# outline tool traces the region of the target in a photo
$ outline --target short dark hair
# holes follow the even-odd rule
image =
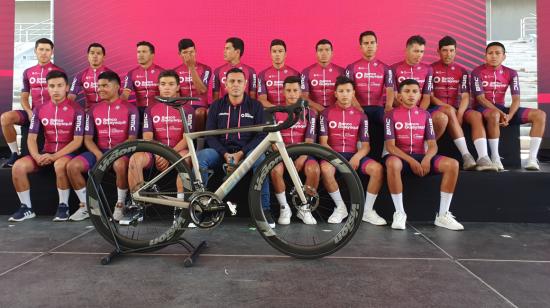
[[[315,50],[317,50],[318,46],[321,45],[327,44],[330,45],[331,50],[333,50],[333,46],[331,42],[327,39],[322,39],[320,40],[316,43]]]
[[[155,48],[153,44],[147,41],[141,41],[137,43],[136,46],[137,47],[141,46],[145,46],[149,47],[151,54],[155,54]]]
[[[287,77],[286,77],[283,83],[283,89],[286,84],[291,84],[296,83],[300,84],[301,82],[301,78],[297,76],[289,76]]]
[[[404,86],[409,85],[417,85],[420,89],[420,85],[419,82],[413,79],[406,79],[400,83],[398,89],[399,94],[402,90]]]
[[[244,75],[245,75],[243,71],[244,70],[239,69],[241,68],[234,67],[227,71],[226,76],[229,76],[230,73],[240,73]]]
[[[195,43],[191,39],[187,38],[184,38],[180,40],[178,44],[178,52],[182,53],[180,52],[183,50],[191,47],[195,47]]]
[[[48,72],[46,76],[46,82],[50,80],[51,79],[58,78],[62,78],[64,79],[66,84],[68,84],[68,78],[66,73],[62,71],[58,70],[51,70],[53,71]]]
[[[361,45],[362,41],[362,38],[365,36],[369,36],[369,35],[374,37],[376,42],[377,42],[377,37],[374,31],[367,30],[369,31],[365,31],[360,34],[359,38],[359,42]]]
[[[414,44],[422,45],[426,45],[426,41],[425,40],[422,36],[418,35],[416,35],[409,37],[409,38],[406,42],[406,47],[412,46]]]
[[[438,44],[439,48],[440,49],[445,46],[447,46],[454,45],[456,49],[457,45],[457,43],[455,39],[450,36],[446,36],[441,39],[441,40],[440,39]]]
[[[54,49],[54,44],[50,39],[46,38],[39,38],[35,43],[35,49],[37,48],[39,44],[49,44],[52,49]]]
[[[176,82],[179,84],[180,78],[179,80],[179,76],[175,70],[165,70],[167,71],[162,71],[159,75],[158,80],[160,83],[160,79],[166,77],[171,77],[175,78]]]
[[[283,46],[285,51],[287,50],[286,44],[283,40],[279,39],[274,39],[271,41],[270,48],[274,46]]]
[[[346,84],[351,84],[355,89],[355,82],[351,79],[347,77],[342,75],[343,76],[338,76],[336,79],[335,85],[335,89],[339,88],[338,87],[338,86]]]
[[[492,42],[488,44],[486,48],[486,54],[488,50],[488,49],[493,46],[497,46],[502,48],[504,55],[506,52],[505,46],[502,43],[498,42]]]
[[[109,81],[110,82],[116,82],[120,87],[121,81],[120,83],[120,78],[118,74],[112,71],[105,71],[99,75],[97,79],[99,80],[101,79],[105,79]]]
[[[88,46],[87,53],[89,53],[91,49],[92,48],[96,47],[97,48],[101,48],[101,49],[103,53],[104,56],[106,53],[104,46],[102,44],[94,42],[95,43],[92,43]]]
[[[244,42],[241,38],[235,37],[231,37],[226,40],[226,43],[231,43],[234,49],[239,50],[240,50],[240,56],[241,58],[244,54]]]

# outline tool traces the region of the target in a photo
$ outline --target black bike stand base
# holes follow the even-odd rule
[[[190,254],[184,260],[184,267],[191,267],[196,261],[203,249],[207,247],[207,241],[201,241],[198,246],[195,246],[185,239],[182,238],[180,239],[156,245],[138,249],[125,249],[117,245],[115,249],[108,255],[101,258],[101,264],[106,265],[110,264],[112,260],[120,256],[128,254],[144,252],[149,251],[156,248],[163,248],[169,246],[178,244],[184,247]]]

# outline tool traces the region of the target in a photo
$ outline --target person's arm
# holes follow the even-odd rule
[[[435,96],[435,95],[432,91],[430,98],[430,100],[431,104],[439,106],[445,105],[445,103]]]
[[[82,72],[80,73],[78,73],[73,79],[70,87],[68,96],[67,96],[69,100],[74,101],[76,100],[78,94],[81,92],[82,88],[82,84],[81,80]]]
[[[73,140],[60,150],[57,152],[53,154],[53,159],[56,160],[68,154],[70,154],[78,150],[81,146],[83,142],[84,137],[81,135],[74,135]]]
[[[328,136],[324,135],[325,136],[320,136],[319,139],[319,143],[320,145],[330,149],[332,149],[328,143]]]
[[[412,157],[408,154],[403,151],[398,147],[396,146],[395,141],[395,137],[394,120],[389,116],[385,116],[385,127],[384,131],[385,139],[385,145],[386,151],[390,154],[395,156],[407,162],[411,167],[415,173],[421,171],[421,167],[419,163]]]
[[[320,113],[324,111],[325,107],[320,104],[317,103],[310,98],[308,92],[303,92],[302,94],[302,98],[308,101],[308,103],[309,107],[313,108],[316,112]]]
[[[20,103],[23,109],[28,115],[29,121],[32,117],[32,107],[31,109],[29,98],[31,89],[29,80],[27,77],[27,73],[26,75],[27,69],[23,74],[23,86],[21,90],[20,99]]]
[[[123,84],[123,88],[122,92],[120,96],[120,99],[124,101],[127,101],[132,91],[134,91],[134,84],[132,79],[131,78],[131,72],[128,72],[128,73],[125,77]]]
[[[249,81],[248,79],[249,85],[248,83],[249,90],[248,95],[249,93],[250,98],[255,99],[257,98],[257,75],[254,69],[250,68],[249,75]]]
[[[433,72],[431,67],[429,67],[425,78],[424,85],[422,91],[422,98],[420,104],[420,108],[427,110],[430,104],[432,94],[433,86]]]
[[[512,98],[512,102],[510,107],[509,110],[508,115],[504,124],[508,126],[508,121],[515,115],[520,106],[520,93],[519,78],[516,71],[515,70],[511,70],[511,76],[509,85]]]
[[[154,135],[153,132],[146,132],[144,131],[142,135],[143,139],[148,141],[152,141],[154,139]]]
[[[99,148],[95,143],[94,140],[94,136],[89,135],[85,135],[84,138],[84,144],[87,149],[95,155],[97,160],[101,159],[101,158],[103,155],[102,151]]]
[[[196,64],[193,60],[192,66],[188,64],[189,71],[190,69],[192,81],[196,89],[199,94],[203,94],[207,92],[208,87],[207,86],[208,78],[210,74],[209,68],[205,69],[203,76],[200,76],[196,68]],[[204,80],[206,77],[206,81]]]
[[[275,106],[275,105],[268,101],[267,94],[259,94],[258,96],[258,100],[263,106],[265,108],[271,107]]]
[[[459,124],[463,125],[463,120],[464,114],[468,107],[470,102],[470,97],[469,93],[465,92],[460,94],[460,102],[459,107],[457,113],[457,117]]]
[[[128,103],[127,104],[129,111],[128,119],[129,123],[128,136],[127,141],[129,141],[136,140],[140,129],[139,127],[140,123],[139,118],[139,113],[138,108]]]
[[[394,90],[392,85],[391,87],[387,87],[385,88],[386,92],[386,99],[384,111],[387,112],[391,111],[393,108],[393,104],[395,99],[395,95]]]

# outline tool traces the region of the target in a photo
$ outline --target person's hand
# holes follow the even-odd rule
[[[358,166],[359,167],[360,160],[355,154],[350,160],[349,162],[353,170],[357,170]]]
[[[184,62],[188,68],[195,68],[196,64],[196,59],[194,54],[184,54]]]
[[[236,165],[238,165],[240,163],[244,156],[244,152],[243,151],[239,151],[233,154],[234,162],[232,162]]]
[[[37,163],[40,166],[45,166],[50,164],[54,162],[53,155],[48,153],[40,155],[38,160]]]
[[[156,155],[155,156],[155,163],[158,170],[164,170],[168,167],[169,163],[166,159],[160,156]]]
[[[393,106],[391,105],[385,105],[384,112],[385,113],[387,113],[391,111],[392,109],[393,111]]]
[[[418,176],[423,177],[424,175],[424,170],[421,164],[417,161],[413,159],[413,160],[410,161],[409,164],[413,173]]]
[[[431,164],[430,159],[427,159],[426,157],[421,161],[421,165],[424,173],[422,174],[425,175],[429,174],[431,168]]]
[[[507,113],[501,112],[499,122],[500,126],[505,127],[509,125],[509,117]]]

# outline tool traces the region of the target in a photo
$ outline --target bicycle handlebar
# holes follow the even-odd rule
[[[291,127],[298,121],[303,110],[308,107],[308,102],[305,100],[300,98],[295,104],[289,105],[284,106],[282,105],[266,108],[265,112],[269,113],[274,119],[274,113],[279,112],[286,112],[288,115],[287,119],[279,125],[271,127],[266,127],[262,130],[268,133],[283,130]]]
[[[200,101],[200,98],[196,97],[169,97],[155,96],[155,99],[160,102],[168,105],[173,107],[177,107],[185,104],[190,101]]]

